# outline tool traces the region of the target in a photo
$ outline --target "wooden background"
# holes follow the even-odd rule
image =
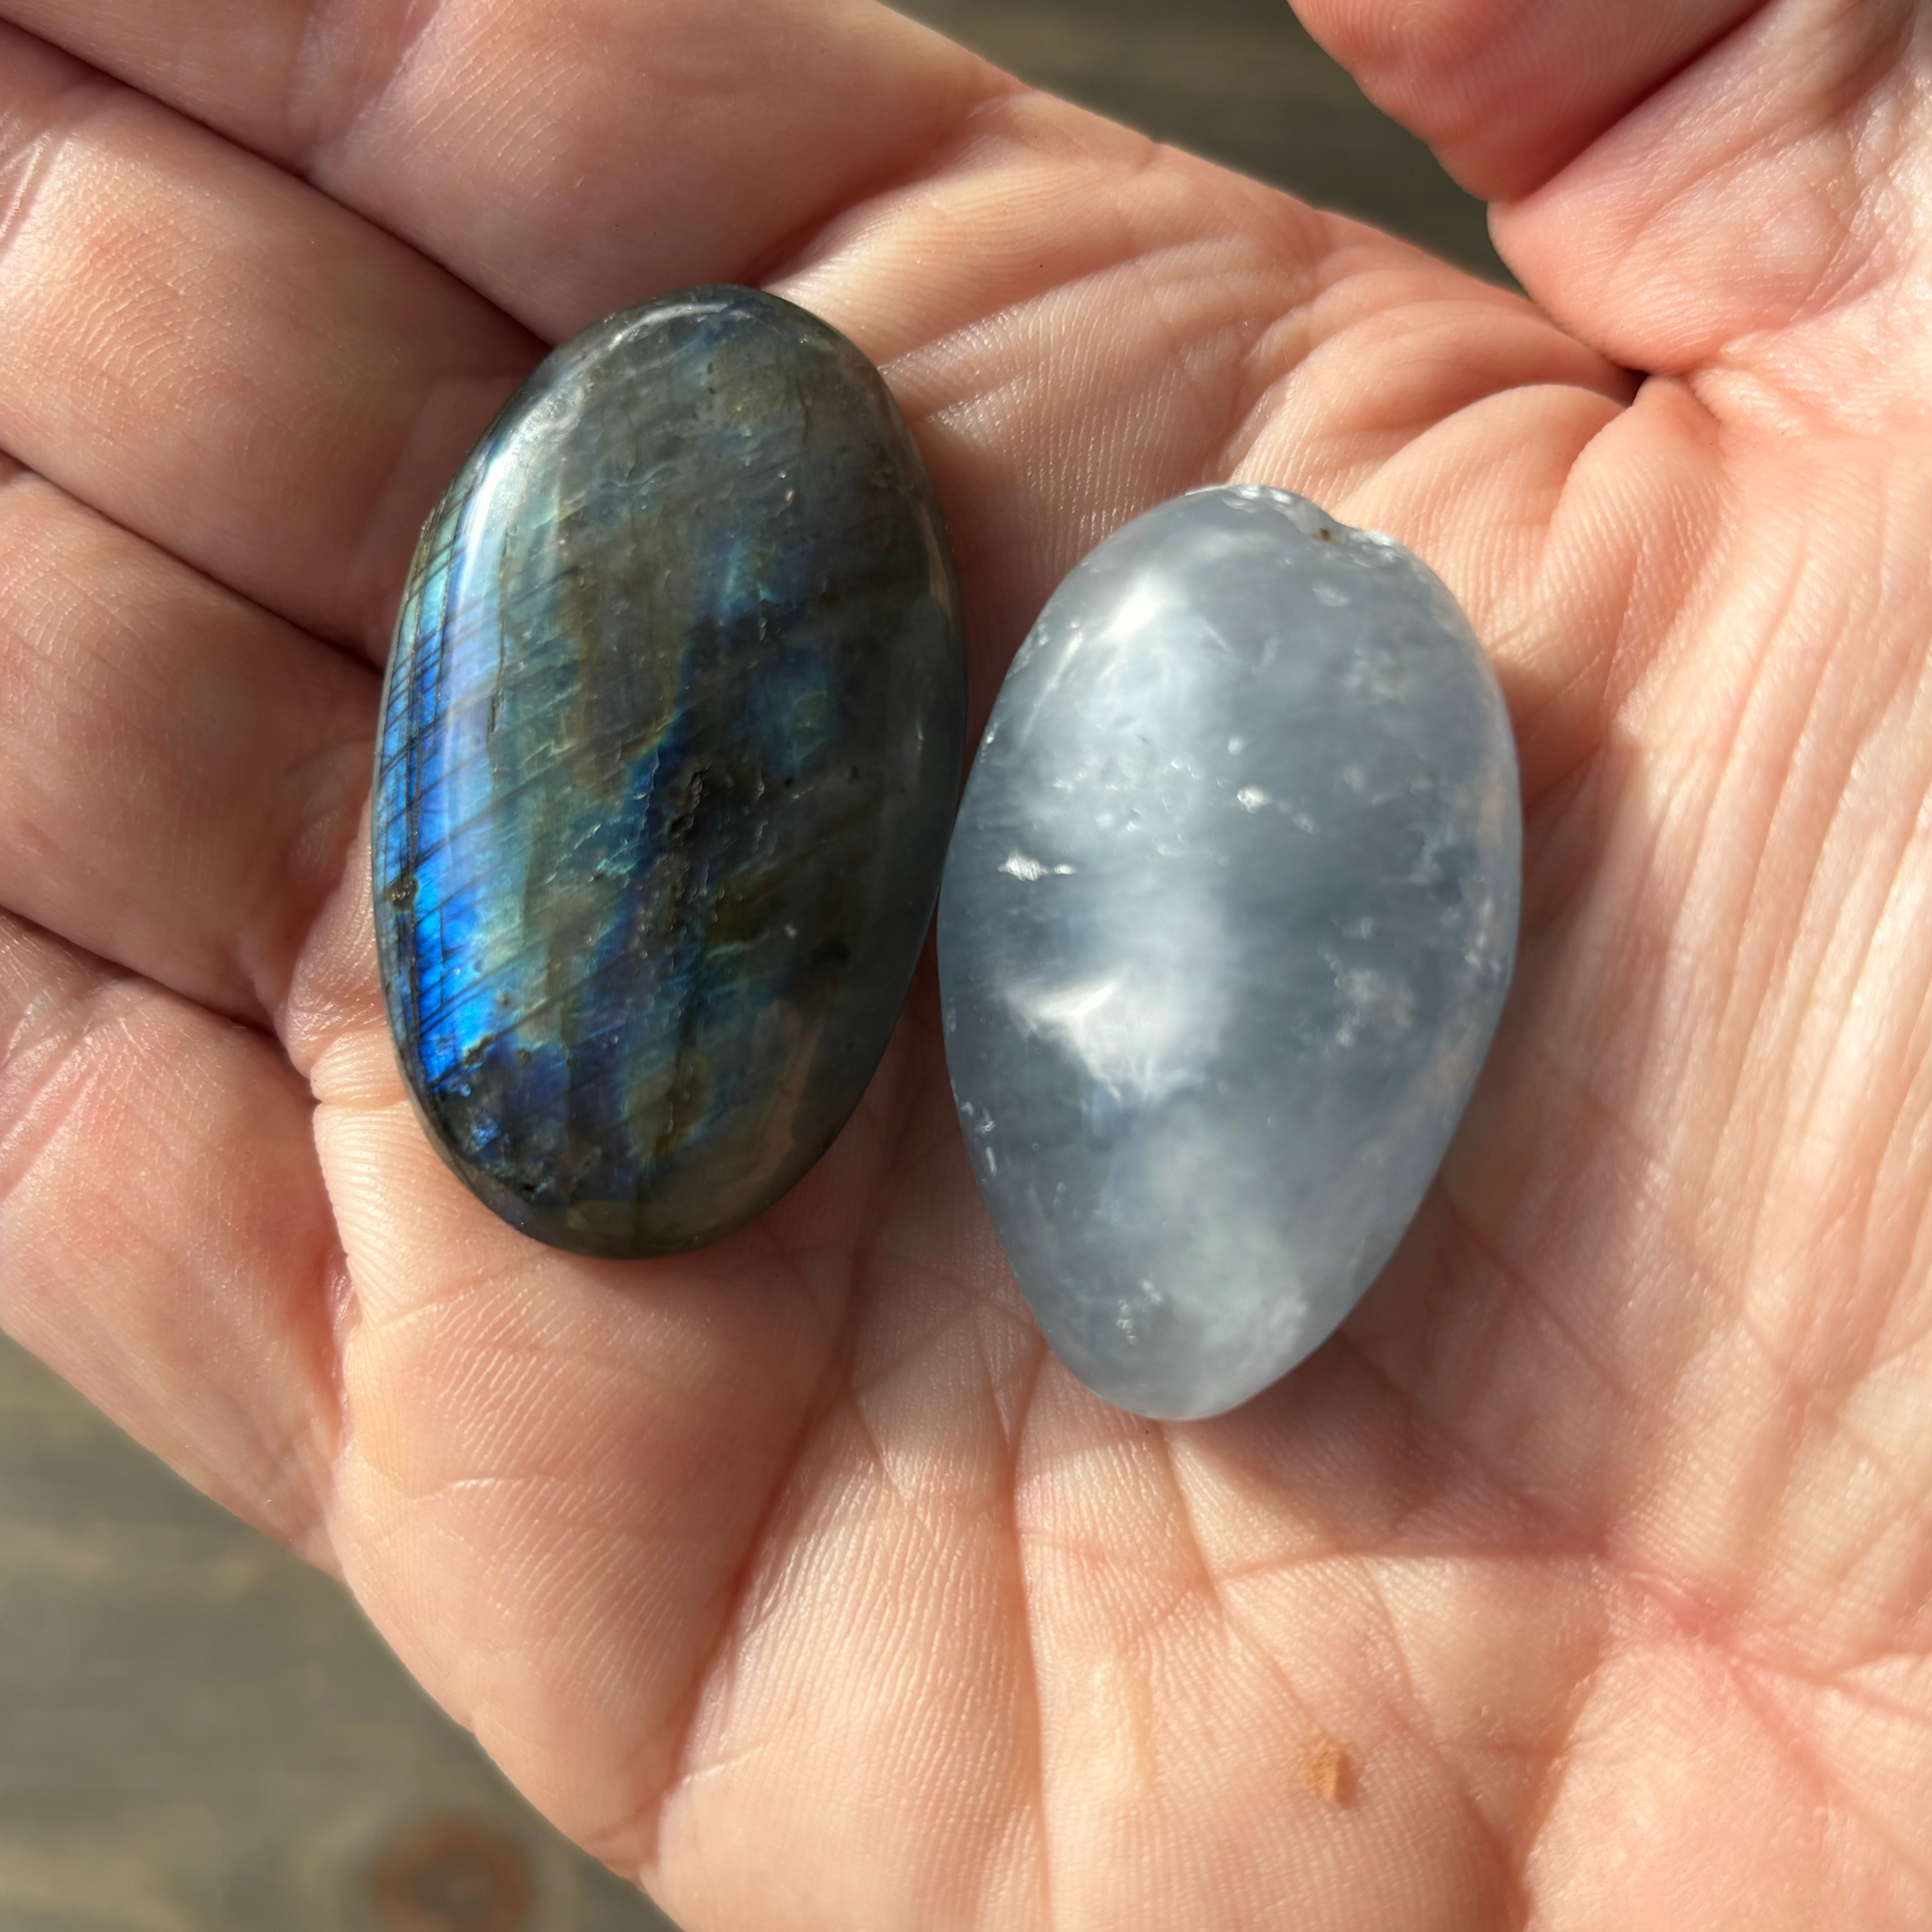
[[[470,1742],[419,1694],[338,1589],[188,1491],[20,1352],[0,1342],[0,1932],[646,1932],[668,1922],[530,1816]],[[908,8],[1028,78],[1185,146],[1406,233],[1498,277],[1479,208],[1448,182],[1416,142],[1376,114],[1273,0],[911,0]]]

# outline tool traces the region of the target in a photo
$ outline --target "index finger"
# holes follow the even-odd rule
[[[1016,84],[939,37],[866,0],[0,0],[1,15],[295,171],[436,258],[538,334],[554,340],[648,293],[688,283],[760,280],[802,238],[873,187],[904,176],[953,137],[975,105]]]

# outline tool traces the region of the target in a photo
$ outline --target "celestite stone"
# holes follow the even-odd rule
[[[772,1203],[818,1158],[856,1104],[892,1031],[932,914],[964,758],[964,671],[952,571],[940,516],[919,455],[882,380],[849,342],[802,310],[750,290],[712,287],[669,296],[600,323],[545,362],[492,426],[427,526],[402,613],[386,693],[374,809],[374,903],[388,1008],[406,1082],[438,1148],[483,1201],[531,1235],[585,1253],[640,1256],[686,1249],[723,1235]]]
[[[970,1159],[1010,1262],[1052,1347],[1082,1379],[1123,1408],[1155,1418],[1201,1418],[1234,1408],[1286,1372],[1334,1330],[1388,1258],[1440,1163],[1496,1027],[1513,964],[1520,893],[1521,823],[1513,739],[1496,682],[1465,619],[1430,572],[1391,539],[1345,527],[1299,496],[1239,486],[1192,493],[1138,518],[1091,554],[1058,590],[1007,675],[972,772],[945,873],[938,935],[947,1055]]]

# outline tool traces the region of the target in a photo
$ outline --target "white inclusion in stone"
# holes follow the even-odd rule
[[[1349,965],[1338,970],[1336,982],[1342,1008],[1336,1036],[1337,1046],[1348,1047],[1365,1036],[1375,1035],[1393,1041],[1412,1024],[1414,1004],[1410,989],[1398,975],[1370,965]]]
[[[1076,868],[1066,864],[1048,864],[1018,850],[1010,853],[1000,865],[1000,870],[1009,876],[1030,883],[1048,876],[1070,876]]]
[[[1377,1274],[1417,1209],[1461,1113],[1498,1018],[1514,953],[1521,856],[1514,749],[1494,676],[1447,592],[1399,544],[1348,530],[1300,498],[1249,485],[1184,496],[1130,525],[1090,556],[1058,590],[1009,674],[968,785],[948,860],[938,939],[949,1066],[982,1188],[1011,1264],[1051,1343],[1088,1384],[1129,1409],[1165,1418],[1211,1415],[1246,1400],[1320,1344]],[[998,1118],[999,1154],[980,1124]]]

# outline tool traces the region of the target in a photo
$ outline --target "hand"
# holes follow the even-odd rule
[[[692,1930],[1362,1928],[1921,1928],[1932,1920],[1932,203],[1924,21],[1903,2],[1310,0],[1310,24],[1480,192],[1537,307],[1050,101],[859,0],[0,0],[0,444],[16,461],[0,520],[0,1309],[9,1328],[195,1481],[345,1579],[415,1672],[566,1831],[649,1886]],[[598,1264],[536,1248],[486,1215],[442,1167],[404,1103],[380,1011],[370,934],[365,821],[376,664],[419,519],[476,432],[549,341],[658,290],[765,279],[848,331],[890,373],[951,516],[973,626],[976,712],[1056,578],[1130,513],[1210,479],[1281,483],[1417,548],[1463,601],[1504,680],[1522,748],[1529,844],[1520,979],[1478,1100],[1412,1239],[1342,1334],[1284,1384],[1230,1418],[1161,1428],[1108,1408],[1043,1353],[974,1196],[946,1093],[928,973],[859,1118],[817,1172],[754,1230],[688,1261]]]

